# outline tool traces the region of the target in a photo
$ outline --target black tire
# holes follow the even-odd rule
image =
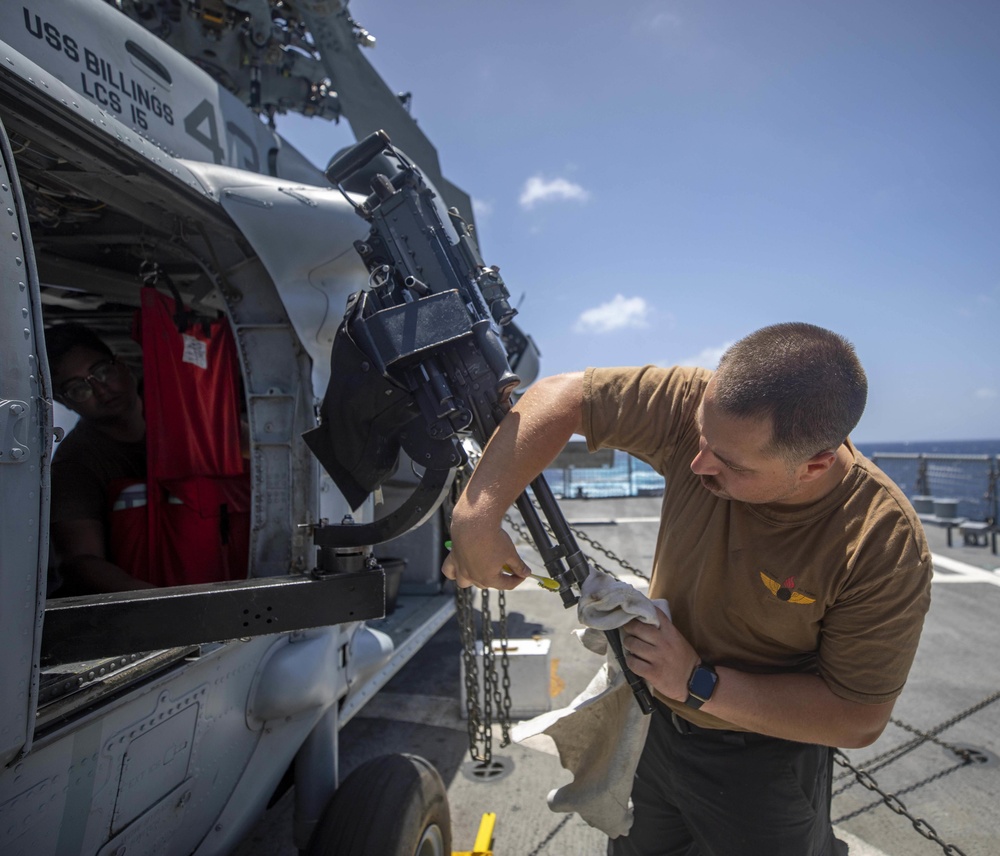
[[[323,813],[307,852],[308,856],[451,856],[451,837],[450,814],[445,786],[436,769],[426,759],[410,754],[392,754],[371,759],[353,771],[337,789]]]

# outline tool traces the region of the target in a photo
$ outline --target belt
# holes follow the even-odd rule
[[[750,742],[773,739],[753,732],[708,728],[696,725],[679,715],[657,699],[656,700],[657,712],[663,715],[677,733],[686,737],[690,736],[711,739],[724,742],[743,744]]]
[[[713,736],[735,732],[729,731],[724,731],[717,729],[707,729],[694,724],[680,716],[675,711],[670,711],[669,717],[672,724],[676,731],[683,735],[700,735]]]

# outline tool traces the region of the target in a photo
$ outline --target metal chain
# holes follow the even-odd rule
[[[979,711],[1000,699],[1000,689],[992,693],[979,702],[936,727],[929,733],[936,734],[947,729],[963,719]],[[901,723],[895,723],[912,731],[911,729]]]
[[[509,641],[507,627],[507,616],[504,590],[499,590],[498,595],[499,621],[499,639],[501,655],[501,686],[498,686],[494,676],[493,682],[496,708],[502,732],[501,748],[510,745],[510,712],[511,706],[509,664]],[[500,691],[502,685],[502,696]]]
[[[929,741],[963,758],[969,757],[969,750],[958,747],[941,740],[934,736],[948,729],[957,723],[1000,699],[1000,691],[996,691],[979,702],[926,732],[922,731],[895,718],[891,718],[891,722],[898,727],[916,735],[914,739],[875,756],[864,764],[864,769],[871,773],[888,765],[924,743]],[[852,782],[834,793],[834,797],[856,783]],[[850,772],[845,772],[836,778],[839,780],[850,776]]]
[[[836,796],[858,783],[879,795],[879,799],[834,820],[838,824],[858,816],[884,803],[896,813],[906,817],[920,834],[941,846],[946,854],[965,856],[962,850],[955,845],[944,842],[933,827],[925,819],[913,817],[899,797],[937,780],[941,779],[962,768],[982,759],[975,751],[953,745],[934,736],[1000,699],[1000,690],[987,696],[981,701],[926,732],[893,718],[892,723],[915,735],[914,739],[881,754],[867,762],[864,769],[859,769],[851,764],[844,753],[839,750],[834,751],[834,760],[848,771],[837,779],[854,774],[854,780],[831,794]],[[918,746],[928,741],[947,749],[960,759],[956,764],[908,786],[894,794],[888,794],[880,788],[871,774],[876,770],[886,766]]]
[[[494,637],[488,590],[482,590],[481,625],[483,658],[482,683],[480,687],[476,650],[476,631],[473,606],[474,588],[456,588],[456,610],[465,672],[466,710],[470,757],[475,761],[487,764],[492,760],[492,730],[495,714],[502,731],[501,749],[510,744],[510,712],[511,708],[506,604],[504,591],[498,592],[499,620],[498,633]],[[498,678],[494,648],[494,638],[498,642],[500,650],[500,677]],[[480,693],[482,693],[482,707],[480,707]]]
[[[569,527],[574,536],[592,546],[615,562],[623,569],[631,572],[643,579],[648,581],[649,577],[646,573],[631,565],[627,560],[623,559],[577,528]],[[515,533],[526,543],[533,544],[533,540],[528,531],[514,520],[508,513],[504,519]],[[590,555],[584,552],[584,557],[590,566],[595,569],[617,578],[615,572],[603,566]],[[553,534],[551,527],[543,521],[544,526],[549,534]]]
[[[489,739],[484,740],[483,752],[478,749],[482,729],[483,721],[479,705],[480,690],[475,645],[476,635],[474,623],[472,603],[473,589],[456,587],[456,614],[462,648],[462,655],[465,677],[464,681],[466,694],[466,713],[470,755],[473,761],[488,763],[492,757],[492,745]]]
[[[574,817],[574,813],[568,813],[563,818],[527,856],[538,856],[556,836],[569,821]]]
[[[860,775],[864,777],[866,781],[856,780],[866,787],[879,793],[882,798],[835,819],[833,823],[838,824],[854,818],[875,808],[885,802],[891,807],[895,805],[902,806],[899,797],[917,790],[925,785],[943,778],[959,769],[973,763],[973,759],[971,755],[957,763],[922,780],[889,794],[885,794],[878,786],[874,778],[866,771],[860,771]],[[898,813],[906,815],[909,819],[913,820],[903,806],[902,810],[892,808]]]
[[[481,631],[483,655],[483,740],[492,745],[493,702],[496,681],[496,671],[494,659],[492,618],[490,613],[489,594],[489,589],[481,589]]]
[[[602,553],[609,559],[617,564],[623,569],[632,573],[644,580],[649,581],[650,577],[647,573],[637,568],[626,560],[618,556],[611,550],[607,548],[581,530],[570,526],[570,530],[576,538],[588,544],[594,549]],[[602,568],[588,557],[592,564],[599,569],[610,573],[607,569]]]
[[[931,824],[922,818],[915,818],[907,809],[904,803],[894,794],[886,794],[869,774],[854,767],[840,750],[834,750],[834,759],[837,763],[848,768],[865,788],[878,794],[881,799],[859,811],[834,820],[834,825],[883,803],[896,813],[907,818],[918,833],[942,847],[945,854],[952,856],[967,856],[958,846],[944,842]],[[946,775],[972,761],[970,760],[961,763],[901,792],[902,793],[911,791],[923,784]]]

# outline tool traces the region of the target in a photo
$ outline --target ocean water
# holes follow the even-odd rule
[[[869,457],[878,452],[889,453],[961,455],[986,455],[995,456],[1000,455],[1000,439],[982,440],[901,442],[859,442],[855,444],[862,453]]]
[[[996,518],[1000,475],[1000,439],[987,440],[907,442],[860,442],[856,444],[860,451],[872,460],[896,482],[908,497],[930,496],[940,500],[954,500],[957,504],[957,515],[976,520]],[[554,494],[561,498],[603,498],[662,494],[665,479],[646,464],[621,452],[616,452],[613,466],[605,468],[552,469],[545,472]],[[976,456],[970,460],[956,456]]]

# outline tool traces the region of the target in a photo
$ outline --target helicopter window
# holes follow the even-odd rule
[[[150,545],[147,436],[135,437],[94,429],[94,423],[127,428],[130,417],[150,406],[156,388],[143,376],[143,351],[130,332],[140,307],[103,301],[99,294],[77,291],[73,300],[100,301],[98,310],[65,312],[58,295],[65,290],[51,284],[46,285],[46,320],[50,370],[59,408],[75,422],[56,448],[52,470],[51,539],[48,591],[50,597],[78,596],[103,591],[151,587],[148,559]],[[205,645],[133,653],[125,642],[121,654],[95,658],[63,657],[41,663],[36,729],[40,733],[136,683],[205,653]],[[185,539],[183,515],[191,513],[172,492],[167,494],[165,505],[176,530],[172,537]],[[243,557],[216,569],[216,578],[246,573],[247,515],[243,514]],[[235,510],[226,523],[231,541],[239,530]],[[185,567],[180,567],[173,579],[157,581],[169,584],[184,581]],[[248,511],[249,477],[244,478],[246,501],[240,508]],[[81,382],[86,383],[92,392],[85,396]],[[164,552],[177,558],[167,542]],[[208,519],[218,527],[218,515]]]
[[[238,396],[238,373],[232,336],[224,319],[198,321],[177,309],[176,301],[149,287],[141,289],[142,307],[133,314],[143,342],[141,361],[146,376],[140,391],[138,365],[118,356],[90,326],[71,321],[48,326],[47,347],[57,400],[80,418],[56,449],[52,469],[52,541],[57,557],[62,596],[226,580],[247,576],[250,491],[242,450]]]
[[[249,548],[250,476],[244,455],[249,449],[240,421],[245,408],[236,350],[215,275],[205,260],[216,257],[202,226],[194,236],[185,233],[168,195],[128,165],[104,163],[105,153],[78,149],[79,169],[65,158],[67,140],[5,117],[25,199],[38,271],[50,370],[57,403],[70,430],[56,447],[52,464],[51,543],[53,549],[50,597],[246,578]],[[155,187],[157,204],[148,202]]]

